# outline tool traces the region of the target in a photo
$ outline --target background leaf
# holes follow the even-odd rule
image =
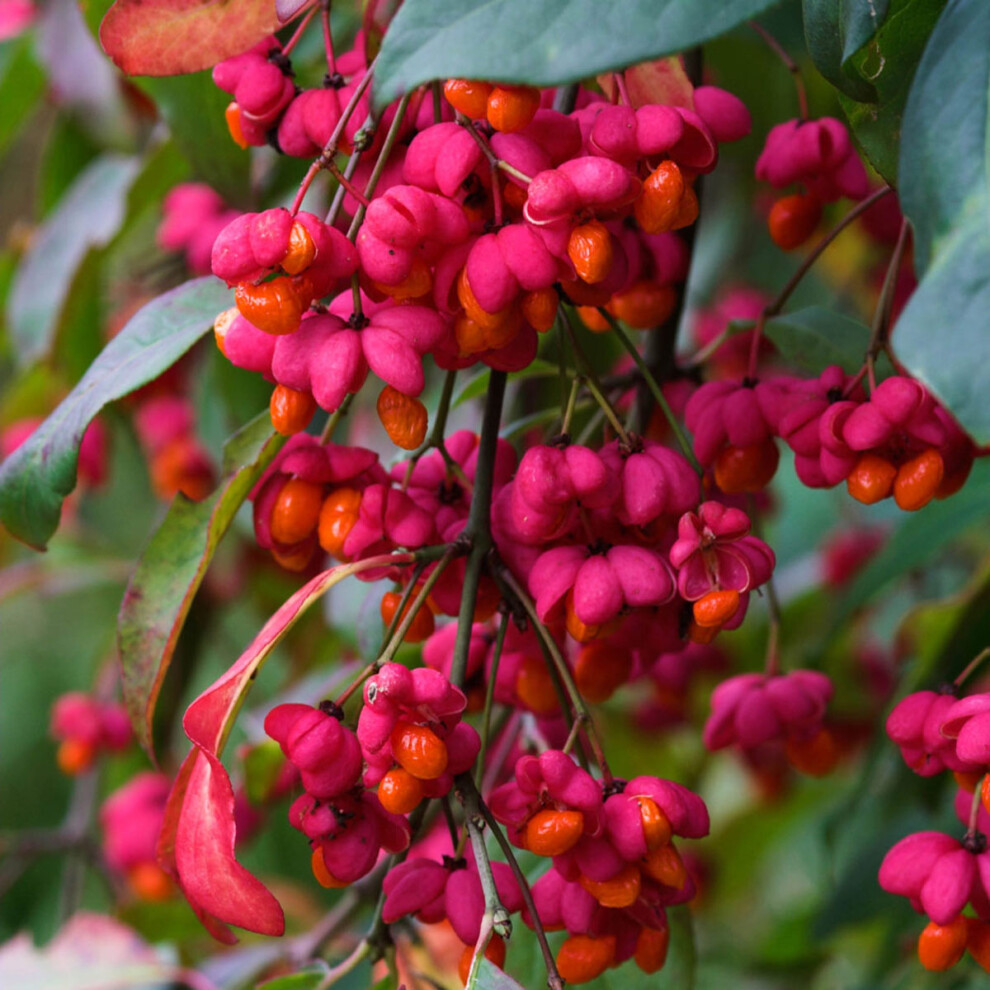
[[[190,164],[196,178],[209,184],[232,205],[248,206],[250,197],[249,179],[250,153],[235,144],[226,127],[224,111],[232,97],[215,86],[209,73],[203,72],[166,78],[147,78],[139,81],[140,88],[151,96],[168,125],[174,142]]]
[[[869,328],[856,320],[820,306],[813,306],[767,320],[764,331],[787,360],[814,374],[819,374],[830,365],[839,364],[848,374],[853,374],[862,366],[870,336]]]
[[[211,276],[186,283],[144,306],[113,339],[66,398],[22,446],[0,466],[0,520],[15,537],[38,549],[43,549],[57,528],[63,499],[75,486],[79,446],[88,425],[104,406],[152,380],[169,367],[209,330],[217,314],[231,304],[231,292]]]
[[[875,92],[875,97],[857,103],[851,94],[841,93],[839,98],[856,138],[877,171],[892,184],[898,180],[898,154],[901,140],[903,113],[912,81],[927,40],[945,4],[945,0],[892,0],[888,14],[877,35],[844,63],[847,73],[855,72],[858,78],[868,82]]]
[[[4,112],[0,117],[0,154],[4,151],[32,114],[45,88],[45,76],[31,53],[30,39],[25,37],[0,48],[0,106],[4,106]]]
[[[152,749],[152,721],[157,698],[187,614],[215,551],[246,496],[285,441],[273,432],[267,410],[232,437],[224,449],[224,477],[211,495],[198,503],[178,494],[168,512],[142,554],[125,593],[118,624],[123,696],[140,744],[150,753]]]
[[[402,92],[436,78],[465,77],[553,86],[685,50],[725,32],[768,8],[770,0],[613,0],[605,18],[598,0],[545,0],[537,5],[526,0],[461,0],[453,5],[447,0],[406,0],[396,15],[384,39],[375,72],[374,99],[381,108]]]
[[[803,15],[805,34],[808,50],[818,70],[840,91],[857,100],[870,101],[875,100],[876,92],[872,85],[847,66],[848,58],[869,42],[887,15],[888,0],[803,0]]]
[[[130,75],[165,76],[204,70],[227,58],[244,52],[278,29],[279,25],[272,0],[240,0],[236,3],[205,2],[201,0],[116,0],[101,24],[99,37],[105,51],[122,71]]]
[[[61,203],[38,232],[30,250],[22,262],[12,288],[8,311],[11,332],[19,358],[24,364],[35,360],[48,352],[60,313],[67,300],[74,276],[91,249],[107,244],[117,232],[125,216],[128,189],[141,168],[138,158],[105,154],[81,173]]]
[[[917,71],[905,113],[900,165],[902,207],[915,232],[915,262],[921,281],[897,324],[893,342],[897,353],[909,370],[927,383],[979,444],[990,442],[990,335],[986,316],[990,309],[990,155],[987,144],[990,79],[990,8],[980,0],[951,0],[932,34]]]
[[[978,459],[964,488],[949,499],[933,502],[920,511],[906,516],[901,524],[888,538],[840,599],[833,621],[833,632],[838,632],[854,611],[894,579],[923,564],[966,530],[990,516],[990,503],[987,498],[987,487],[990,483],[990,461]]]

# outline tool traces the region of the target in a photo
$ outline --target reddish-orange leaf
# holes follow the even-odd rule
[[[663,104],[693,109],[693,87],[686,74],[681,56],[671,56],[641,63],[625,70],[626,86],[633,106],[638,107],[648,104]],[[614,73],[605,73],[598,76],[597,80],[609,98],[614,99],[615,82]]]
[[[273,0],[116,0],[103,19],[100,30],[100,41],[105,51],[124,72],[130,75],[168,76],[204,70],[225,59],[248,50],[278,28],[279,24]]]

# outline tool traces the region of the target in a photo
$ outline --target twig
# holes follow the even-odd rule
[[[464,532],[464,538],[471,543],[465,571],[450,678],[454,686],[463,687],[478,587],[486,558],[492,546],[490,522],[495,457],[497,453],[498,436],[507,377],[506,372],[492,370],[485,407],[469,517]]]
[[[483,775],[485,758],[489,744],[491,727],[491,713],[493,705],[495,686],[509,621],[508,615],[502,614],[494,646],[491,670],[486,675],[488,680],[482,716],[481,746],[476,762],[476,770],[477,782],[480,786]]]
[[[759,35],[781,61],[792,76],[797,93],[801,121],[808,120],[808,105],[806,92],[801,69],[779,42],[768,31],[755,21],[749,21],[748,25]]]
[[[530,621],[544,643],[567,690],[575,718],[581,721],[586,728],[589,742],[606,784],[611,783],[612,777],[594,721],[588,708],[578,689],[567,663],[555,641],[539,618],[532,599],[509,570],[503,567],[500,573],[500,578],[511,591],[518,602],[526,612]]]
[[[347,124],[360,102],[372,79],[375,60],[371,63],[365,74],[356,86],[350,100],[345,107],[324,148],[310,166],[300,185],[290,211],[294,215],[298,212],[306,193],[319,171],[327,167],[336,154],[338,144]]]
[[[691,443],[666,399],[659,384],[632,341],[619,324],[605,309],[598,310],[605,317],[623,345],[639,368],[645,382],[655,401],[662,411],[683,453],[700,477],[705,473],[694,453]]]
[[[511,846],[497,822],[481,796],[476,794],[477,806],[481,815],[489,826],[518,884],[523,900],[530,915],[548,974],[547,984],[553,990],[563,990],[563,982],[557,969],[554,957],[546,938],[527,878],[520,867]]]

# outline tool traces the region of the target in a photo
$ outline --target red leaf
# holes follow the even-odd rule
[[[210,68],[222,60],[246,51],[279,28],[279,23],[272,0],[116,0],[105,16],[100,28],[100,41],[105,51],[124,72],[130,75],[166,76],[194,72]]]
[[[368,570],[414,562],[413,553],[381,555],[345,565],[339,565],[317,575],[295,593],[270,617],[252,643],[231,668],[191,703],[183,718],[184,731],[193,743],[219,757],[238,709],[256,672],[302,613],[331,587],[347,577]]]
[[[203,921],[203,913],[214,919],[262,934],[279,936],[284,933],[284,917],[280,904],[263,883],[237,862],[234,853],[236,833],[234,817],[234,793],[228,774],[218,759],[204,750],[196,750],[175,835],[175,864],[181,888]]]
[[[280,904],[262,883],[235,860],[234,796],[230,779],[219,758],[236,715],[259,668],[304,611],[327,590],[345,578],[364,571],[413,562],[417,558],[411,552],[377,556],[322,572],[297,591],[275,612],[236,663],[188,707],[182,724],[194,747],[182,765],[170,793],[158,847],[159,862],[179,884],[204,926],[221,942],[237,941],[227,924],[268,935],[281,935],[285,924]]]
[[[203,759],[201,750],[194,747],[187,756],[179,770],[169,795],[157,848],[157,858],[162,868],[182,887],[176,862],[176,841],[179,822],[192,773],[198,760]],[[210,915],[190,899],[190,905],[205,928],[219,941],[226,944],[233,944],[237,942],[237,938],[227,925]]]
[[[641,63],[625,70],[624,75],[632,106],[637,108],[647,104],[662,104],[694,109],[693,93],[694,89],[686,74],[681,56],[670,56],[658,60]],[[597,80],[608,98],[614,100],[615,81],[613,72],[597,76]]]

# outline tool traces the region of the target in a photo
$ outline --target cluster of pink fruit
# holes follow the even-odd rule
[[[940,831],[917,832],[899,841],[886,855],[878,878],[884,890],[909,898],[913,908],[930,918],[918,941],[918,956],[925,969],[940,971],[950,969],[968,952],[985,969],[990,971],[990,896],[987,843],[990,819],[990,693],[980,692],[960,698],[958,683],[936,691],[924,690],[907,695],[891,712],[886,725],[888,736],[897,744],[908,767],[924,778],[950,771],[959,785],[954,811],[966,830],[961,840]],[[973,915],[963,914],[968,905]]]
[[[226,118],[235,141],[316,159],[291,207],[234,215],[215,197],[189,187],[171,198],[160,241],[202,271],[209,240],[209,269],[235,291],[235,305],[216,319],[215,340],[227,360],[270,381],[272,425],[288,439],[251,493],[256,541],[286,570],[316,573],[326,556],[346,565],[384,556],[359,576],[396,582],[381,604],[389,642],[365,674],[356,730],[347,726],[341,702],[279,705],[264,722],[304,789],[289,809],[290,822],[310,840],[313,875],[325,887],[343,887],[366,877],[386,854],[409,855],[385,873],[381,920],[449,921],[465,946],[461,976],[466,976],[494,904],[541,930],[565,929],[555,968],[567,982],[583,983],[631,957],[647,973],[663,966],[669,937],[665,909],[692,899],[697,885],[672,839],[706,836],[709,816],[701,799],[678,784],[647,775],[613,780],[583,701],[604,702],[621,686],[644,677],[680,693],[695,668],[718,666],[710,642],[743,621],[752,594],[771,581],[776,557],[752,529],[753,508],[778,468],[777,438],[793,449],[798,476],[809,487],[846,486],[864,504],[890,497],[910,511],[963,485],[978,450],[922,385],[901,372],[877,384],[872,357],[856,377],[832,366],[816,378],[757,374],[768,302],[752,293],[744,301],[757,329],[717,353],[706,384],[676,371],[654,391],[682,413],[690,443],[675,416],[634,433],[623,427],[581,349],[582,334],[655,330],[675,313],[688,266],[687,228],[698,218],[697,178],[717,166],[719,144],[748,134],[750,118],[741,101],[715,86],[690,87],[676,104],[612,101],[580,85],[566,113],[555,91],[458,79],[408,94],[372,123],[362,36],[352,51],[333,58],[322,89],[298,91],[287,52],[272,38],[214,68],[214,82],[234,97]],[[766,672],[732,677],[715,690],[703,742],[712,750],[734,746],[755,763],[769,750],[801,772],[826,773],[839,757],[825,714],[833,685],[815,670],[779,671],[774,654]],[[778,202],[770,231],[784,248],[802,244],[820,220],[821,203],[867,195],[866,175],[842,124],[828,119],[782,123],[768,137],[756,174],[777,188],[801,183],[807,192]],[[573,362],[574,391],[558,436],[529,444],[521,457],[497,433],[504,373],[524,371],[554,327]],[[484,431],[443,434],[448,404],[428,441],[427,360],[450,374],[482,363],[493,371]],[[343,412],[373,372],[382,385],[376,411],[391,440],[415,455],[388,471],[370,448],[331,443],[334,416],[321,438],[306,432],[316,411]],[[470,836],[472,801],[505,828],[507,843],[554,862],[531,889],[504,864],[488,862]],[[591,393],[611,427],[599,441],[576,442],[567,434],[577,393]],[[314,174],[331,170],[340,187],[325,218],[300,210]],[[928,843],[970,879],[965,898],[931,917],[956,923],[977,868],[938,841]],[[438,800],[448,811],[451,835],[421,834],[422,814]],[[424,642],[421,668],[393,664],[395,641]],[[491,702],[508,708],[506,724],[488,740]],[[222,920],[251,927],[251,914],[232,901]],[[497,935],[487,942],[489,957],[501,966],[506,950]],[[450,798],[460,798],[466,817],[459,840]],[[483,709],[484,740],[464,716]]]

